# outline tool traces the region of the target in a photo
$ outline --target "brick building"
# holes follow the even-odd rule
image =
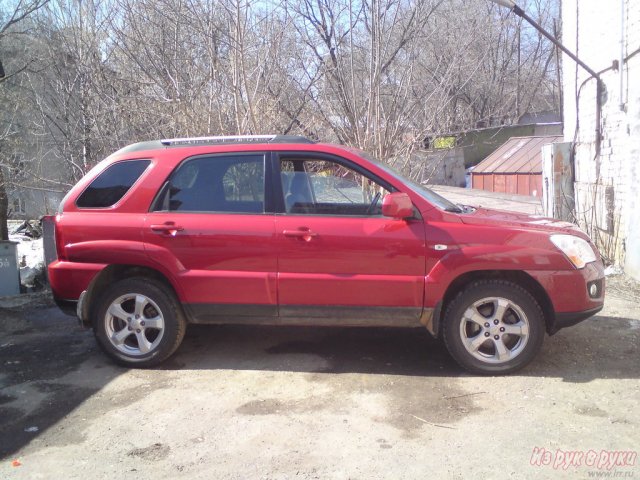
[[[640,2],[636,0],[562,0],[563,43],[596,72],[600,72],[606,92],[601,96],[600,132],[602,138],[598,149],[597,134],[596,81],[589,78],[589,74],[565,56],[563,64],[564,103],[564,141],[575,142],[575,196],[578,219],[600,246],[604,256],[625,268],[626,273],[640,280],[640,163]]]

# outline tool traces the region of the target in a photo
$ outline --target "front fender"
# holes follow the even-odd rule
[[[425,281],[425,308],[435,308],[442,299],[450,286],[459,276],[476,271],[517,271],[546,270],[551,271],[564,270],[568,269],[568,262],[560,252],[556,253],[547,249],[529,247],[518,245],[481,245],[477,246],[464,246],[449,251],[437,261],[427,273]]]

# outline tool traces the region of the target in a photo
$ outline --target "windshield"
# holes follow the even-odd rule
[[[391,166],[380,161],[374,158],[368,153],[358,149],[349,149],[358,155],[373,163],[395,178],[409,186],[412,190],[440,209],[451,212],[456,212],[461,213],[462,209],[458,206],[430,189],[411,180],[406,178],[399,172]]]

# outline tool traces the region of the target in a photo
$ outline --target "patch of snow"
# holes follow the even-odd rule
[[[32,239],[26,236],[18,234],[9,235],[9,240],[18,242],[17,250],[18,252],[18,264],[20,268],[20,280],[22,284],[28,287],[32,287],[36,278],[44,271],[45,265],[43,239]]]
[[[609,276],[620,275],[624,273],[622,268],[620,266],[616,265],[611,265],[607,267],[606,267],[604,271],[605,276]]]

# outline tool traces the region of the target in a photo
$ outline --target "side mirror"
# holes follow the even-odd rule
[[[383,199],[382,204],[382,215],[398,219],[402,219],[413,216],[413,206],[408,194],[400,192],[388,193]]]

